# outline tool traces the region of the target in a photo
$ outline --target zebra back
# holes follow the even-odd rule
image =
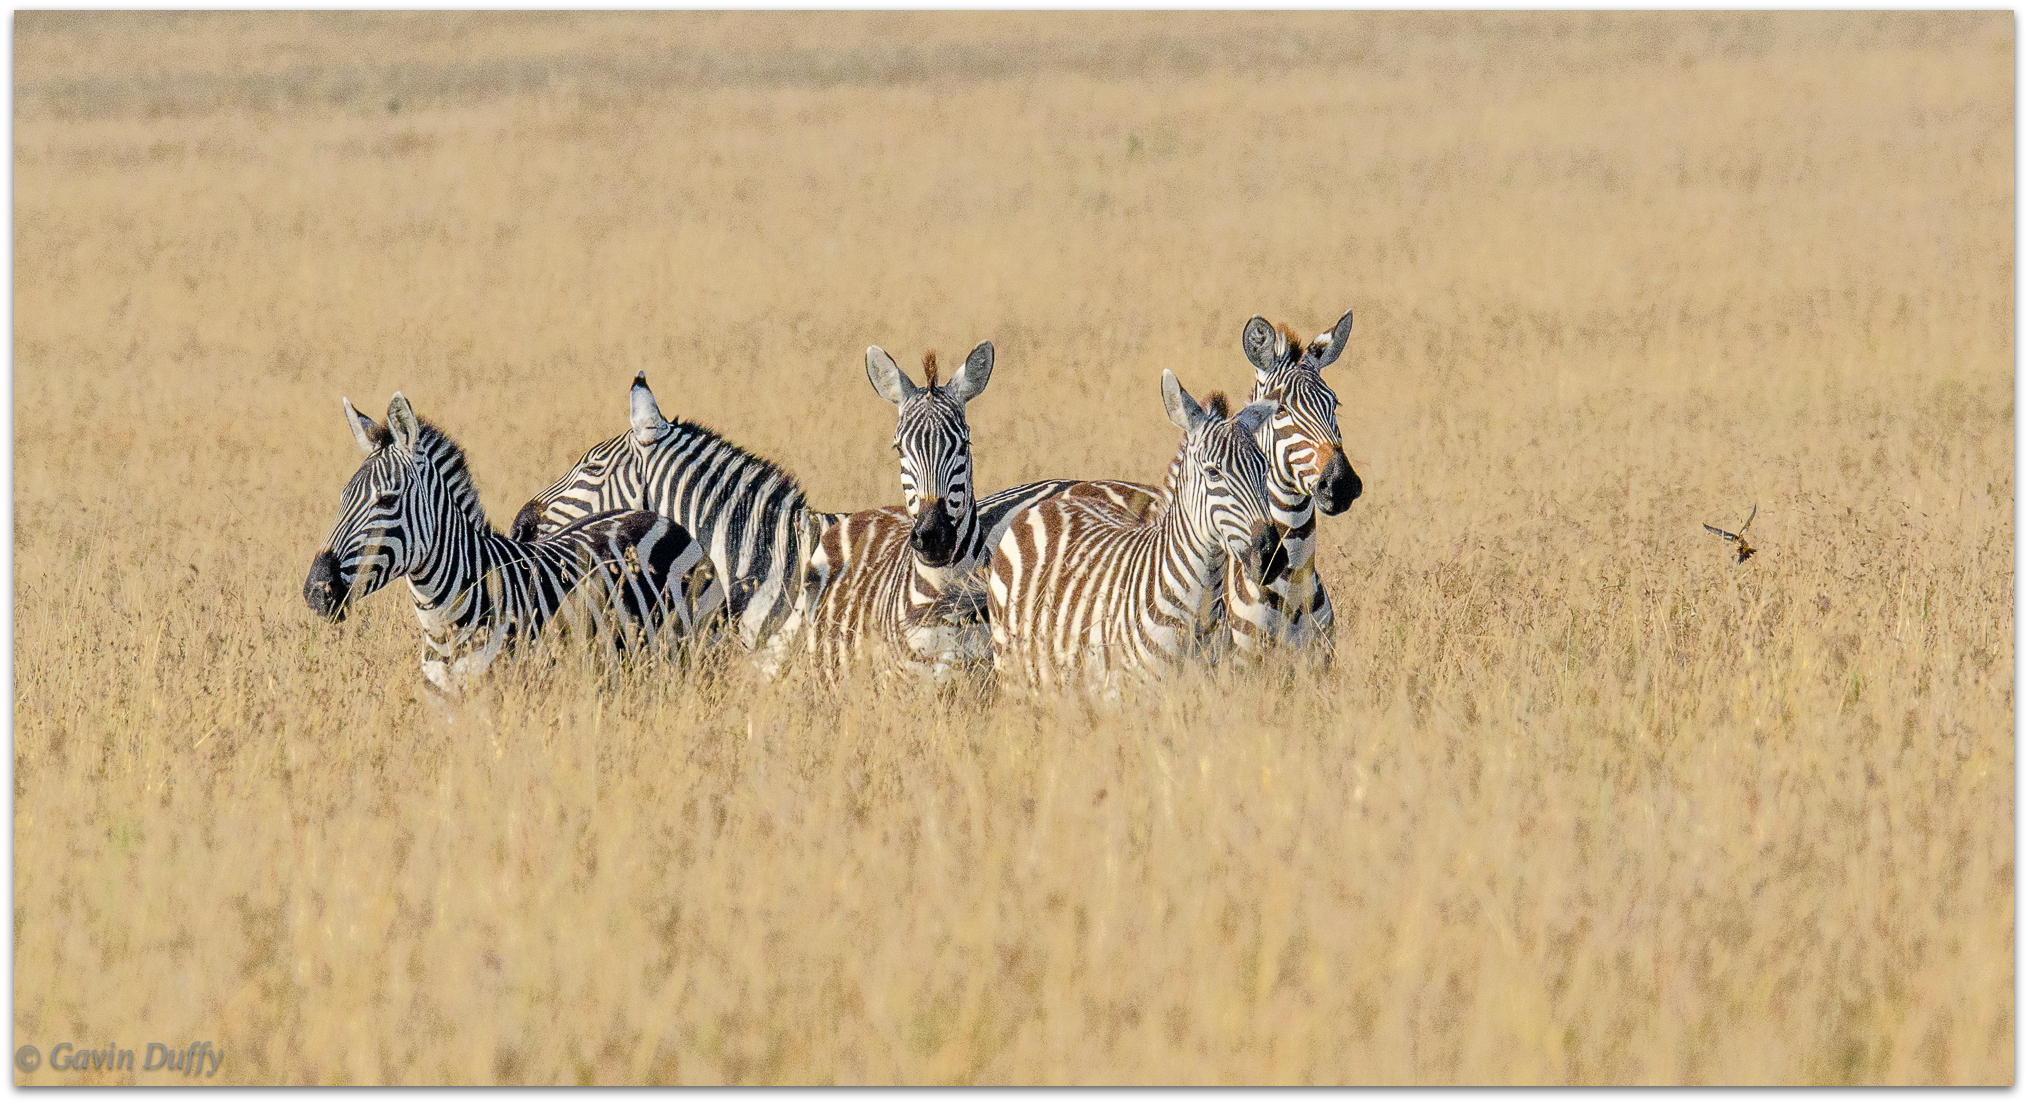
[[[642,373],[630,390],[630,431],[592,446],[568,472],[521,508],[515,527],[516,536],[539,535],[592,512],[621,508],[650,510],[677,521],[703,546],[726,593],[728,615],[742,644],[758,653],[763,670],[773,674],[784,658],[787,643],[797,638],[813,597],[803,586],[806,564],[821,535],[840,517],[810,510],[799,484],[788,472],[695,422],[669,422],[662,415]]]

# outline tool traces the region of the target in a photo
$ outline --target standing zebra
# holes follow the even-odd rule
[[[666,421],[642,372],[629,389],[630,431],[592,446],[562,477],[520,509],[513,533],[524,540],[593,512],[621,508],[649,509],[678,521],[702,542],[727,587],[731,613],[743,645],[757,652],[762,672],[775,674],[792,643],[805,638],[805,621],[828,583],[828,566],[814,573],[808,571],[824,533],[847,516],[812,511],[792,475],[695,423]],[[994,541],[1015,509],[1071,484],[1069,480],[1014,487],[976,503],[977,525],[985,529],[984,542]]]
[[[344,402],[349,426],[366,459],[343,489],[339,514],[305,581],[304,595],[312,610],[331,622],[343,621],[350,605],[398,577],[407,577],[424,634],[421,669],[432,684],[452,696],[473,682],[502,651],[535,634],[567,607],[591,619],[595,630],[624,632],[637,624],[671,644],[695,631],[723,603],[723,595],[700,548],[680,526],[649,512],[599,514],[529,544],[496,533],[488,522],[461,448],[440,430],[419,418],[399,391],[390,401],[385,428]]]
[[[1283,536],[1276,569],[1257,582],[1235,575],[1227,609],[1236,644],[1248,648],[1247,637],[1296,645],[1329,644],[1334,623],[1332,606],[1314,565],[1316,509],[1331,517],[1341,513],[1362,493],[1362,482],[1346,458],[1336,417],[1338,399],[1320,373],[1339,358],[1349,336],[1354,314],[1348,310],[1332,329],[1306,344],[1292,331],[1272,325],[1258,315],[1249,320],[1242,334],[1242,349],[1256,370],[1251,402],[1275,402],[1275,416],[1261,431],[1259,443],[1269,459],[1270,514]]]
[[[948,382],[940,384],[934,351],[924,357],[927,384],[919,387],[877,344],[866,351],[867,375],[877,395],[898,407],[893,446],[898,454],[905,506],[867,510],[844,517],[825,534],[811,561],[806,589],[817,597],[809,628],[809,645],[820,670],[834,674],[870,645],[894,652],[904,670],[940,677],[957,664],[986,661],[992,655],[977,575],[992,551],[988,540],[1017,509],[1073,485],[1065,480],[1028,484],[997,496],[992,514],[984,518],[974,493],[966,404],[983,392],[992,374],[994,351],[990,341],[981,342]]]
[[[1162,391],[1166,412],[1185,435],[1160,494],[1142,510],[1109,497],[1071,493],[1044,500],[1016,516],[993,554],[989,575],[989,609],[996,671],[1035,688],[1089,683],[1112,690],[1128,675],[1148,678],[1207,647],[1218,630],[1212,611],[1228,558],[1259,563],[1275,553],[1278,539],[1268,520],[1267,460],[1254,437],[1273,412],[1271,404],[1256,403],[1231,416],[1223,395],[1213,394],[1201,408],[1165,369]]]
[[[1281,535],[1281,548],[1250,573],[1237,558],[1228,561],[1221,611],[1231,642],[1241,653],[1254,654],[1275,645],[1329,644],[1333,623],[1333,608],[1314,566],[1316,509],[1335,517],[1362,494],[1362,482],[1345,457],[1336,417],[1337,396],[1321,377],[1321,370],[1339,359],[1354,319],[1348,310],[1333,329],[1306,344],[1292,332],[1255,315],[1242,331],[1242,349],[1256,371],[1250,401],[1275,403],[1275,413],[1259,430],[1257,441],[1269,460],[1270,515]],[[1157,487],[1117,480],[1096,480],[1064,492],[1070,496],[1108,502],[1130,513],[1146,511],[1159,493]]]
[[[789,473],[694,422],[668,422],[641,372],[634,381],[629,396],[630,431],[592,446],[560,479],[521,508],[512,531],[518,539],[529,539],[593,513],[616,509],[647,509],[677,522],[700,541],[726,589],[729,612],[742,645],[758,653],[761,669],[772,676],[784,658],[788,644],[798,638],[809,603],[797,586],[816,540],[840,517],[811,510],[799,485]]]

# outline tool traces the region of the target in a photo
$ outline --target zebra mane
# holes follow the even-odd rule
[[[1286,343],[1287,351],[1285,360],[1287,364],[1293,364],[1301,360],[1302,356],[1307,352],[1308,342],[1288,326],[1279,324],[1275,327],[1280,333]]]
[[[679,432],[701,438],[711,447],[726,450],[739,462],[759,467],[765,473],[779,477],[797,499],[804,497],[804,491],[795,475],[775,462],[752,452],[709,427],[697,422],[683,420],[674,424]]]
[[[1213,391],[1206,396],[1203,406],[1204,410],[1213,416],[1223,419],[1230,416],[1230,403],[1224,391]]]
[[[420,432],[416,446],[417,452],[427,458],[431,466],[444,482],[452,498],[472,523],[484,532],[492,530],[463,449],[444,431],[426,420],[419,419]]]
[[[934,390],[938,383],[937,352],[933,349],[926,352],[923,359],[923,367],[927,377],[926,388]]]

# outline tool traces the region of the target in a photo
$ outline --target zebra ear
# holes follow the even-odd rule
[[[1353,319],[1353,312],[1348,310],[1329,333],[1321,334],[1308,347],[1304,355],[1319,369],[1329,366],[1338,359],[1347,342]]]
[[[1271,419],[1277,408],[1277,403],[1264,401],[1250,404],[1232,417],[1235,427],[1250,437],[1256,436],[1261,426]]]
[[[391,439],[389,432],[370,418],[359,413],[348,398],[343,398],[343,405],[346,412],[348,426],[362,451],[369,455]]]
[[[662,436],[669,424],[660,411],[657,403],[645,379],[645,372],[639,372],[630,390],[630,428],[636,442],[644,446],[651,444]]]
[[[990,341],[982,341],[969,355],[964,364],[943,389],[944,393],[962,405],[970,401],[985,390],[993,369],[994,351]]]
[[[1256,314],[1245,326],[1242,336],[1242,349],[1251,364],[1262,373],[1271,371],[1280,364],[1286,353],[1286,340],[1277,328]]]
[[[922,389],[914,384],[895,362],[892,357],[877,345],[867,347],[866,362],[868,378],[877,394],[890,403],[900,405],[920,394]]]
[[[395,446],[401,453],[412,453],[419,438],[420,422],[409,402],[401,392],[396,391],[391,399],[387,414],[387,424]]]
[[[1202,409],[1184,389],[1171,370],[1165,369],[1163,377],[1163,396],[1165,409],[1172,423],[1179,428],[1188,431],[1204,417]]]

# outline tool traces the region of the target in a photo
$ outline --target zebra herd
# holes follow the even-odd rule
[[[865,354],[872,389],[893,405],[904,504],[839,515],[812,510],[794,476],[696,423],[666,420],[644,374],[632,382],[627,432],[592,445],[564,475],[520,509],[507,536],[488,523],[460,447],[395,393],[382,426],[344,402],[348,425],[366,459],[342,491],[339,513],[305,580],[305,600],[320,617],[342,622],[350,605],[397,578],[407,578],[424,634],[422,673],[438,691],[459,694],[499,655],[561,618],[621,647],[673,654],[700,637],[733,636],[770,677],[798,654],[828,678],[864,662],[902,676],[936,678],[990,664],[1002,680],[1033,688],[1119,689],[1123,681],[1153,679],[1182,663],[1285,647],[1328,650],[1333,610],[1314,566],[1316,513],[1339,514],[1362,492],[1336,425],[1337,398],[1320,373],[1341,355],[1353,322],[1351,311],[1312,342],[1254,316],[1240,341],[1255,377],[1248,404],[1237,410],[1218,392],[1199,402],[1165,369],[1162,404],[1183,438],[1161,487],[1109,479],[1039,481],[977,497],[965,408],[988,387],[994,348],[983,341],[945,381],[931,352],[920,386],[878,345]]]

